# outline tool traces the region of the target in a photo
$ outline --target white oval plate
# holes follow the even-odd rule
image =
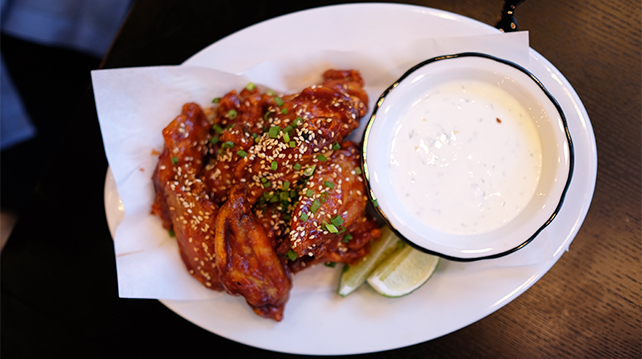
[[[396,299],[383,298],[366,286],[346,298],[341,298],[335,293],[339,270],[320,266],[297,274],[283,322],[278,323],[255,316],[242,298],[225,295],[216,300],[195,302],[160,300],[163,304],[186,319],[207,330],[229,339],[259,348],[288,353],[326,355],[366,353],[403,347],[437,338],[475,322],[500,308],[524,292],[548,271],[566,250],[577,233],[587,213],[594,191],[597,169],[597,154],[594,135],[587,113],[575,91],[561,73],[539,54],[530,49],[531,71],[542,81],[564,109],[576,148],[575,174],[559,217],[546,230],[554,245],[554,259],[537,265],[479,270],[469,264],[442,261],[430,281],[411,295]],[[193,56],[185,64],[210,67],[234,73],[239,73],[268,59],[296,52],[327,50],[352,50],[355,43],[365,46],[407,39],[453,36],[466,36],[497,33],[496,29],[471,19],[447,12],[418,6],[387,4],[353,4],[318,8],[286,15],[254,25],[220,40]],[[105,203],[109,227],[113,235],[123,215],[114,181],[108,173],[105,189]],[[274,46],[274,38],[281,39],[284,46]]]

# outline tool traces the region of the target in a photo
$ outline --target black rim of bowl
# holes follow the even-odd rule
[[[502,257],[520,250],[530,243],[556,218],[562,206],[572,179],[574,164],[574,147],[564,112],[559,104],[536,76],[521,66],[513,62],[482,53],[470,52],[459,53],[435,57],[421,62],[409,69],[396,81],[386,89],[378,99],[364,132],[362,140],[362,154],[361,165],[366,181],[369,196],[374,205],[375,209],[390,229],[400,238],[415,249],[453,261],[468,262]],[[429,64],[450,59],[466,58],[464,57],[479,57],[495,61],[512,67],[525,74],[538,85],[554,106],[560,115],[569,148],[569,167],[568,176],[557,206],[549,218],[528,238],[520,244],[506,251],[486,256],[465,258],[448,255],[427,249],[416,244],[404,236],[388,219],[377,202],[376,197],[370,185],[370,177],[367,168],[367,154],[368,138],[378,110],[384,102],[387,95],[407,77],[418,69]]]

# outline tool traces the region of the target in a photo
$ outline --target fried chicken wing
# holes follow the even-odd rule
[[[326,71],[323,75],[324,80],[322,84],[323,86],[331,88],[339,88],[351,96],[355,97],[367,105],[368,101],[368,97],[365,91],[363,90],[364,82],[357,70],[335,70],[331,69]]]
[[[202,168],[204,157],[208,150],[207,146],[209,139],[209,130],[211,125],[200,106],[194,103],[188,103],[183,106],[182,113],[173,120],[163,131],[165,146],[162,152],[152,177],[156,195],[152,208],[152,212],[160,217],[163,222],[163,228],[172,229],[172,221],[165,198],[165,186],[169,181],[173,181],[182,174],[183,170],[197,172]]]
[[[248,197],[252,204],[265,190],[278,190],[285,181],[295,182],[320,161],[323,156],[328,156],[332,153],[334,145],[342,142],[344,137],[358,127],[359,119],[365,115],[367,107],[367,96],[363,93],[364,99],[348,94],[341,85],[341,79],[332,79],[333,87],[318,85],[304,89],[300,94],[287,96],[268,107],[267,117],[270,121],[269,131],[256,139],[256,145],[250,148],[248,156],[238,163],[235,170],[237,182],[249,183]],[[351,77],[350,84],[357,84]]]
[[[254,206],[254,212],[256,220],[261,223],[268,237],[272,242],[273,246],[277,251],[277,253],[286,254],[290,248],[285,240],[289,232],[291,215],[287,214],[292,212],[292,204],[286,204],[286,201],[279,201],[281,202],[267,203],[261,206]],[[280,197],[274,194],[271,196]]]
[[[239,95],[234,90],[221,98],[214,114],[214,125],[210,151],[211,159],[203,173],[203,177],[213,194],[213,199],[220,204],[227,200],[227,193],[236,182],[236,178],[234,174],[234,169],[239,161],[245,157],[249,148],[254,145],[256,136],[263,133],[263,129],[267,124],[267,120],[263,115],[274,101],[270,96],[260,93],[257,87],[251,89],[245,88]]]
[[[151,211],[160,217],[165,228],[175,232],[182,258],[191,275],[208,288],[242,296],[257,315],[280,321],[292,285],[291,274],[320,261],[353,263],[369,253],[369,243],[380,234],[374,219],[365,215],[366,200],[364,183],[359,171],[359,151],[353,143],[343,141],[357,126],[367,110],[368,99],[360,73],[353,70],[328,70],[323,75],[323,81],[296,94],[278,96],[271,92],[263,93],[253,84],[239,92],[233,91],[216,100],[218,104],[203,111],[197,104],[186,104],[178,117],[163,130],[165,146],[153,175],[156,197]]]
[[[292,273],[296,273],[313,265],[319,263],[346,263],[352,265],[357,263],[370,253],[371,242],[380,238],[381,232],[377,223],[374,218],[366,215],[357,220],[342,236],[326,236],[326,240],[319,244],[324,254],[320,257],[313,257],[307,256],[299,257],[287,263]]]
[[[229,199],[221,208],[216,220],[216,235],[215,239],[216,263],[220,273],[220,279],[227,292],[233,295],[242,295],[247,302],[258,315],[280,321],[283,316],[283,308],[288,298],[291,285],[290,271],[285,264],[285,259],[278,256],[265,232],[264,228],[254,217],[250,204],[241,190],[232,192]]]
[[[350,228],[364,214],[367,202],[365,195],[365,188],[362,177],[357,172],[359,165],[359,152],[353,143],[346,141],[341,146],[327,161],[319,163],[303,190],[297,208],[293,211],[290,236],[290,244],[292,249],[298,256],[323,257],[328,248],[323,244],[335,238],[343,238],[346,228]]]
[[[236,183],[236,181],[233,170],[237,163],[242,162],[248,151],[254,144],[254,140],[248,134],[245,127],[241,124],[232,124],[230,127],[222,131],[218,137],[217,143],[221,144],[219,149],[213,154],[212,160],[205,169],[203,173],[203,177],[212,192],[212,197],[218,204],[222,204],[227,200],[228,192]]]
[[[161,218],[166,229],[173,229],[179,246],[180,255],[190,274],[208,288],[222,291],[214,258],[214,220],[218,209],[209,198],[209,190],[196,175],[202,170],[211,125],[198,104],[189,103],[183,106],[182,113],[171,122],[163,131],[165,147],[159,158],[159,162],[154,172],[153,179],[156,191],[156,198],[151,210]]]
[[[219,279],[219,275],[215,260],[214,223],[218,209],[209,199],[208,190],[201,180],[195,177],[192,172],[182,177],[177,181],[171,181],[166,184],[165,192],[181,257],[191,275],[208,288],[219,291],[223,289]]]

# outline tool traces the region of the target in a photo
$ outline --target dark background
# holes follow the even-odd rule
[[[42,45],[27,41],[2,33],[0,37],[0,46],[5,63],[31,120],[38,130],[36,137],[4,150],[0,155],[0,172],[2,176],[0,183],[0,204],[3,210],[8,210],[18,214],[23,212],[29,202],[31,193],[58,144],[90,83],[90,70],[98,68],[101,59],[75,50]]]
[[[69,357],[175,357],[199,354],[217,357],[240,356],[287,357],[291,355],[268,352],[233,342],[203,330],[178,316],[155,300],[118,299],[113,246],[104,215],[103,188],[107,164],[104,154],[90,86],[89,70],[98,67],[101,60],[64,49],[40,46],[2,35],[2,54],[32,118],[42,133],[38,138],[2,152],[2,206],[19,212],[21,216],[1,256],[1,355],[6,358],[38,358],[62,355]],[[531,289],[495,313],[450,335],[403,349],[367,355],[376,358],[440,357],[451,358],[487,357],[496,358],[549,357],[640,358],[642,349],[640,205],[641,41],[640,2],[596,0],[584,1],[528,0],[516,10],[520,30],[529,30],[531,46],[556,66],[570,81],[585,105],[596,134],[598,150],[598,179],[592,207],[569,252]],[[104,62],[103,68],[179,64],[214,41],[257,22],[294,11],[341,2],[335,1],[294,1],[260,2],[238,0],[199,1],[137,0]],[[493,25],[503,2],[483,0],[427,0],[403,2],[427,6],[463,15]]]

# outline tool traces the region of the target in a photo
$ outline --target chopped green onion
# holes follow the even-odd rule
[[[307,214],[304,212],[303,212],[300,217],[300,220],[304,222],[306,222],[308,219],[308,214]]]
[[[174,230],[169,230],[168,232],[169,236],[173,238],[174,236],[175,238],[175,234]]]
[[[236,110],[233,109],[229,111],[227,115],[229,119],[233,120],[234,119],[236,118],[238,114]]]
[[[275,171],[276,171],[278,167],[278,163],[276,161],[272,161],[271,165],[271,169]]]
[[[272,113],[271,111],[267,111],[264,115],[263,117],[264,121],[267,121],[268,119],[268,115]]]
[[[355,174],[358,175],[362,174],[362,172],[360,167],[356,167],[354,170]]]
[[[340,149],[341,147],[342,146],[338,143],[335,143],[332,148],[334,149],[332,150],[336,150],[335,151]]]
[[[328,267],[334,268],[336,264],[335,262],[325,262],[324,265]]]
[[[269,137],[272,138],[277,138],[281,130],[280,126],[272,126],[269,130]]]
[[[290,259],[288,260],[293,261],[297,259],[298,257],[298,256],[293,250],[289,250],[286,254],[287,259]]]
[[[269,96],[271,96],[275,95],[275,92],[273,90],[269,90],[265,93]]]
[[[306,192],[306,196],[308,197],[312,197],[314,194],[315,193],[311,190],[309,188]]]
[[[284,142],[288,143],[290,142],[290,138],[288,133],[286,132],[283,137]]]
[[[324,184],[324,186],[332,189],[335,186],[334,183],[327,181],[325,181]]]
[[[324,162],[328,159],[323,155],[321,154],[322,155],[318,155],[317,158],[319,161]]]
[[[234,147],[234,143],[232,141],[229,141],[225,142],[222,146],[222,148],[232,148]]]
[[[280,202],[281,201],[287,202],[287,201],[289,197],[289,193],[287,192],[281,192],[279,195]]]
[[[297,192],[294,190],[290,190],[289,194],[290,196],[290,198],[295,198],[297,196]]]
[[[293,127],[291,126],[287,126],[283,131],[289,134],[293,129]]]
[[[222,127],[221,127],[217,124],[215,124],[211,127],[219,134],[220,134],[224,131]]]
[[[213,99],[212,102],[213,103],[218,103],[222,100],[221,99],[220,97],[217,97]]]
[[[296,146],[296,145],[295,141],[290,141],[289,144],[290,148],[295,148]]]
[[[220,140],[218,136],[214,136],[210,141],[211,144],[213,145],[217,144]]]
[[[303,119],[300,117],[298,117],[294,120],[293,124],[295,128],[296,127],[298,126],[302,123]]]
[[[293,169],[298,171],[299,170],[301,169],[301,165],[298,163],[296,163],[293,167]]]
[[[179,163],[179,161],[177,157],[175,156],[171,158],[171,161],[173,165],[178,165]]]
[[[343,243],[347,243],[354,238],[353,237],[353,236],[349,233],[345,235],[342,240]]]
[[[339,226],[343,224],[344,222],[342,218],[343,217],[341,217],[337,215],[329,221],[336,226]]]
[[[283,108],[281,112],[283,113],[281,114],[287,114],[288,112],[287,108]]]
[[[258,134],[256,133],[252,133],[252,135],[251,135],[254,140],[256,140],[258,138]]]
[[[279,201],[279,197],[275,195],[273,195],[270,199],[270,203],[274,203]]]
[[[316,213],[316,211],[320,208],[321,204],[318,199],[315,199],[310,208],[310,210],[312,213]]]
[[[327,192],[323,192],[320,197],[321,203],[326,203],[327,201],[329,196]]]
[[[272,185],[270,181],[266,181],[268,182],[263,183],[263,187],[266,188],[270,187]]]
[[[254,83],[250,82],[246,87],[247,90],[249,91],[253,91],[255,89],[256,85]]]
[[[343,226],[338,226],[339,230],[339,234],[341,234],[345,232],[346,230],[347,229]]]
[[[262,183],[266,183],[267,181],[268,180],[264,177],[260,178],[260,180]]]
[[[304,175],[308,177],[312,176],[316,167],[317,166],[313,165],[312,166],[308,168],[304,171]]]
[[[274,100],[279,107],[283,106],[284,104],[283,100],[279,97],[278,96],[274,98]]]
[[[247,152],[243,151],[244,150],[239,150],[237,153],[239,156],[245,158],[247,156]]]
[[[284,181],[283,185],[282,190],[286,191],[288,190],[290,186],[290,182],[288,181]]]
[[[338,233],[338,230],[334,225],[330,224],[326,224],[325,226],[327,230],[331,233]]]
[[[378,203],[376,199],[373,199],[372,204],[373,202],[374,207],[378,207]]]

